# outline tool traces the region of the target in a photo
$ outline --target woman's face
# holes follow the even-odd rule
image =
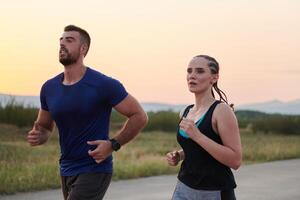
[[[205,60],[207,59],[200,57],[196,57],[198,58],[193,58],[190,62],[187,69],[187,80],[189,91],[193,93],[202,93],[207,91],[208,90],[210,91],[213,84],[214,83],[218,80],[218,74],[212,74],[210,69],[208,65],[208,60]]]

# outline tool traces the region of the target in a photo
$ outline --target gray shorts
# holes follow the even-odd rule
[[[212,191],[208,190],[197,190],[189,187],[184,184],[178,180],[175,190],[173,194],[172,200],[221,200],[221,191],[217,190]]]
[[[61,176],[62,187],[63,195],[65,200],[99,200],[103,199],[111,180],[112,174],[100,173],[84,173],[86,174],[82,174],[75,176]]]

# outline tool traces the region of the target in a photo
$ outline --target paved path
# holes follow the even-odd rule
[[[238,200],[300,200],[300,159],[294,159],[296,160],[279,161],[253,165],[242,166],[237,172],[234,172],[238,186],[236,190],[236,195]],[[160,176],[145,178],[123,181],[112,182],[106,195],[105,200],[166,200],[170,199],[176,183],[176,176],[172,175]],[[0,196],[0,200],[57,200],[62,199],[61,190],[50,190],[48,191],[30,193],[25,193],[14,195],[4,196]]]

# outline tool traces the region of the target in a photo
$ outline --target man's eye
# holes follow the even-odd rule
[[[192,73],[192,69],[188,68],[187,71],[187,73]]]

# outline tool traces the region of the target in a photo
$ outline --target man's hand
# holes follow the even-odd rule
[[[108,140],[96,140],[94,141],[88,141],[87,144],[92,145],[97,145],[97,147],[93,150],[89,150],[88,153],[98,164],[107,158],[108,156],[112,154],[113,150],[111,144],[112,143]]]
[[[50,133],[50,131],[40,125],[36,122],[34,122],[34,124],[33,128],[29,133],[28,131],[27,139],[28,143],[32,146],[42,145],[42,144],[46,143],[49,137]]]

